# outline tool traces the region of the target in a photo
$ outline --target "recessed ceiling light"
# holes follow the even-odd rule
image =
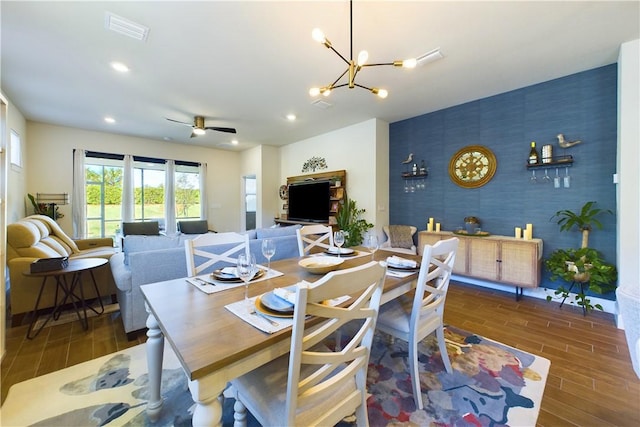
[[[112,117],[105,117],[104,120],[106,122],[112,124],[116,122],[116,120]]]
[[[239,141],[238,143],[238,140],[235,139],[231,141],[231,144],[234,145],[238,145]]]
[[[173,139],[173,138],[166,136],[162,138],[166,141],[172,141]]]
[[[114,61],[110,64],[113,69],[119,72],[120,72],[124,73],[129,71],[129,67],[123,63]]]
[[[295,121],[297,117],[296,116],[295,114],[287,114],[286,116],[287,120],[291,121]]]

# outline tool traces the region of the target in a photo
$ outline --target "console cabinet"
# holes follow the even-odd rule
[[[456,237],[460,239],[453,272],[459,275],[522,287],[537,287],[541,280],[543,241],[539,239],[526,240],[505,236],[496,236],[478,237],[464,236],[445,231],[437,232],[420,231],[418,235],[419,251],[421,255],[425,244],[433,245],[440,240]]]

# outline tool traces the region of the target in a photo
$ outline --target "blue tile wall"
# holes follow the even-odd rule
[[[616,223],[615,218],[616,196],[612,176],[616,170],[617,132],[617,65],[613,64],[390,124],[390,222],[394,224],[411,224],[423,231],[429,217],[442,224],[442,230],[452,230],[462,225],[464,216],[477,216],[481,221],[482,229],[498,235],[513,235],[514,227],[532,223],[535,237],[544,239],[544,258],[557,248],[580,247],[581,233],[577,231],[559,233],[559,226],[551,218],[556,211],[563,209],[577,210],[587,201],[596,201],[599,208],[614,210],[614,215],[603,215],[600,219],[605,228],[591,232],[589,246],[600,251],[610,263],[616,263]],[[498,167],[493,179],[485,186],[475,189],[464,189],[454,184],[447,175],[450,157],[462,147],[477,144],[489,147],[497,157]],[[529,184],[531,173],[525,168],[531,141],[535,141],[539,150],[545,144],[553,144],[554,155],[571,154],[575,163],[567,169],[571,179],[571,188],[554,189],[552,184]],[[426,189],[406,194],[401,173],[408,169],[401,163],[411,152],[418,163],[424,159],[429,171]],[[559,148],[556,136],[562,132],[567,140],[581,139],[583,143],[565,150]],[[542,287],[556,289],[560,282],[551,282],[544,271]],[[616,299],[611,293],[604,298]],[[545,173],[537,170],[538,178]],[[549,170],[550,175],[555,176],[555,170]],[[558,171],[564,177],[565,169]]]

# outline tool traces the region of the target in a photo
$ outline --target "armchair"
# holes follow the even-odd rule
[[[70,238],[66,234],[54,220],[44,215],[32,215],[7,226],[7,265],[9,269],[10,287],[10,307],[12,316],[33,310],[42,278],[23,276],[23,272],[29,269],[30,265],[35,259],[67,256],[71,259],[84,258],[102,258],[109,259],[115,252],[112,238],[101,238],[74,240]],[[95,270],[94,274],[101,296],[115,295],[117,290],[108,264]],[[49,308],[55,306],[55,286],[46,286],[39,303],[39,308]],[[85,292],[85,298],[90,299],[96,296],[93,287],[86,287]]]
[[[387,240],[380,245],[380,249],[400,253],[417,255],[417,249],[413,241],[413,236],[417,231],[417,227],[405,225],[390,225],[388,226],[383,226],[383,230],[387,237]]]

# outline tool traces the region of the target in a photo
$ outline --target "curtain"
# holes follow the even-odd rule
[[[86,214],[85,171],[85,150],[75,149],[74,151],[73,168],[73,183],[72,206],[72,218],[73,234],[74,238],[87,238],[86,221]]]
[[[122,192],[121,217],[123,222],[132,222],[134,219],[134,189],[133,166],[133,156],[129,155],[124,155],[124,162]]]
[[[207,206],[208,206],[206,186],[207,178],[207,166],[205,163],[201,163],[199,167],[200,192],[200,215],[201,219],[206,220],[208,219],[207,212]]]
[[[177,230],[176,221],[175,185],[175,164],[174,160],[167,160],[166,164],[165,183],[165,191],[164,195],[165,203],[164,202],[165,210],[165,232],[168,234],[175,234]]]

